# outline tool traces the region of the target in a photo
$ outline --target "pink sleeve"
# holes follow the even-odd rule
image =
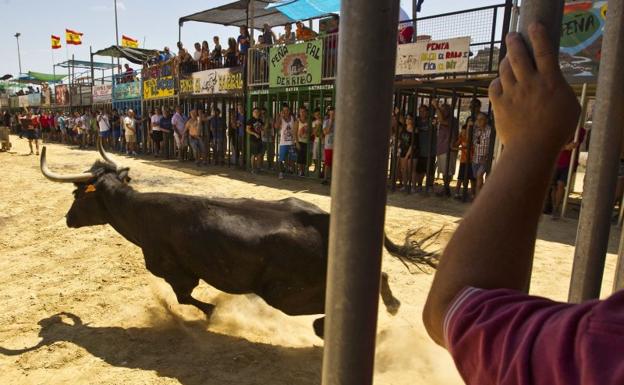
[[[506,384],[510,385],[531,384],[539,385],[624,384],[624,292],[620,292],[605,301],[590,301],[579,305],[560,303],[510,290],[483,290],[466,287],[452,302],[445,317],[444,334],[446,344],[464,381],[469,385]]]

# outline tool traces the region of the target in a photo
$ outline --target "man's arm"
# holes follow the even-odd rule
[[[489,90],[494,109],[499,136],[505,148],[495,170],[455,233],[443,254],[423,314],[424,323],[430,336],[440,345],[444,345],[443,322],[449,305],[464,287],[476,287],[485,289],[506,288],[524,291],[528,289],[538,222],[556,157],[576,125],[580,109],[575,95],[561,74],[554,51],[548,40],[543,25],[534,25],[529,29],[536,59],[534,65],[519,34],[511,33],[507,36],[508,55],[500,65],[500,77],[492,82]]]

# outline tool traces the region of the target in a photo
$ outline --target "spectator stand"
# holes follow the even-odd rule
[[[93,76],[96,70],[101,70],[103,75],[105,71],[117,68],[113,64],[98,62],[77,60],[72,57],[72,59],[56,64],[55,68],[67,69],[68,85],[68,94],[64,94],[60,99],[62,108],[66,110],[69,104],[69,111],[83,111],[91,108],[93,103],[92,98]],[[65,92],[63,88],[58,91]]]

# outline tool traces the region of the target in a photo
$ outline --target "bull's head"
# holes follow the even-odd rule
[[[61,175],[49,170],[46,160],[46,146],[43,147],[40,160],[40,167],[44,176],[53,182],[72,183],[77,187],[74,193],[74,201],[66,216],[67,226],[74,228],[104,224],[109,223],[109,215],[102,197],[105,192],[110,192],[130,182],[128,175],[129,168],[121,168],[107,155],[102,146],[101,141],[98,141],[98,150],[104,161],[97,161],[87,172],[79,174]]]

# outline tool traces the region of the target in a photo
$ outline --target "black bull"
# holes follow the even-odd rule
[[[59,175],[50,171],[46,164],[46,147],[41,153],[41,170],[48,179],[58,182],[72,182],[76,186],[74,203],[67,214],[67,225],[74,228],[97,225],[109,224],[125,238],[142,249],[147,269],[155,275],[164,279],[172,288],[180,304],[194,305],[209,316],[215,306],[198,300],[190,295],[201,279],[217,289],[230,294],[255,293],[273,307],[291,316],[324,314],[330,215],[314,205],[292,197],[277,201],[266,201],[250,199],[219,199],[164,193],[139,193],[129,186],[128,168],[119,168],[98,144],[104,162],[98,162],[86,173],[74,175]],[[395,315],[401,303],[392,295],[386,273],[381,274],[381,297],[388,312]],[[386,236],[384,244],[395,257],[408,256],[407,246],[396,246]],[[316,335],[323,336],[323,317],[313,322]]]

